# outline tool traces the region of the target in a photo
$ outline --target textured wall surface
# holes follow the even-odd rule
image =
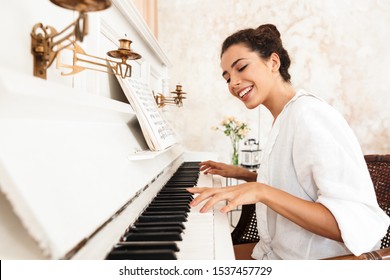
[[[181,141],[187,149],[213,151],[220,154],[221,160],[228,161],[231,150],[229,139],[220,132],[213,131],[211,127],[218,124],[224,116],[233,116],[248,123],[252,129],[249,137],[260,138],[260,146],[264,146],[273,118],[263,106],[260,110],[247,110],[241,102],[231,97],[221,74],[219,54],[221,44],[225,37],[239,29],[257,26],[266,23],[274,23],[281,33],[284,44],[292,59],[291,73],[293,85],[297,88],[304,88],[320,96],[342,113],[356,134],[364,153],[390,153],[390,122],[390,52],[390,0],[340,0],[314,1],[252,0],[248,1],[232,0],[160,0],[159,5],[159,42],[172,63],[170,70],[170,89],[174,90],[174,85],[179,82],[183,85],[183,90],[189,93],[183,108],[168,107],[164,113],[177,131]]]

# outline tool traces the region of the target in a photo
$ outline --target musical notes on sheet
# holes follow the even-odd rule
[[[136,113],[138,119],[147,144],[152,151],[161,151],[171,146],[176,143],[175,135],[172,129],[163,117],[158,109],[157,105],[155,102],[152,91],[149,87],[149,85],[137,78],[128,78],[126,79],[118,79],[123,90],[131,105]]]

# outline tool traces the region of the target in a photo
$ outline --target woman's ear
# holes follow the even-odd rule
[[[272,53],[269,59],[270,65],[272,71],[279,71],[280,65],[280,59],[278,54],[276,53]]]

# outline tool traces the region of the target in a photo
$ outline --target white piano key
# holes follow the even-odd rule
[[[199,177],[197,184],[197,187],[213,187],[213,175],[206,175],[200,172]]]
[[[224,204],[224,202],[218,203],[214,208],[205,213],[200,213],[199,211],[205,202],[201,202],[203,203],[191,208],[188,219],[186,223],[186,229],[183,235],[183,241],[179,242],[178,244],[180,251],[177,255],[179,260],[200,260],[223,259],[234,259],[234,254],[230,232],[230,228],[226,214],[222,214],[219,210]],[[215,176],[209,175],[205,175],[201,173],[198,182],[197,186],[202,187],[221,187],[220,180]]]
[[[223,260],[230,260],[235,259],[234,251],[233,246],[231,235],[231,228],[229,222],[228,215],[220,212],[220,208],[222,208],[226,203],[225,201],[221,201],[214,206],[214,248],[215,252],[214,259]],[[213,187],[222,187],[222,182],[220,176],[213,176]]]
[[[213,211],[211,210],[206,213],[200,213],[199,211],[204,203],[202,203],[195,207],[192,207],[190,213],[189,213],[187,222],[185,224],[186,228],[183,235],[183,241],[177,243],[180,251],[177,255],[180,260],[196,259],[201,260],[210,259],[214,259],[214,220]]]
[[[213,229],[214,225],[213,220],[213,214],[212,210],[207,213],[200,213],[199,211],[204,204],[203,203],[191,208],[186,224],[186,229],[183,235],[183,241],[177,244],[181,251],[177,255],[179,260],[197,259],[201,260],[214,259],[214,244]],[[212,187],[213,183],[212,176],[200,173],[197,185],[199,187]]]

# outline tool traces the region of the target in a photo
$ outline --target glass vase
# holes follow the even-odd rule
[[[234,141],[233,143],[233,147],[232,160],[231,159],[232,165],[239,165],[239,152],[238,147],[239,142],[238,141]]]

